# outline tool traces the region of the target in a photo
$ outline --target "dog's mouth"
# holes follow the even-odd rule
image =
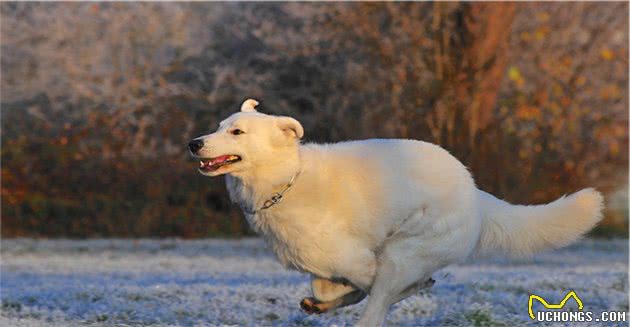
[[[237,155],[223,155],[218,157],[210,158],[201,158],[199,166],[199,170],[203,172],[213,172],[217,170],[222,167],[241,161],[241,157]]]

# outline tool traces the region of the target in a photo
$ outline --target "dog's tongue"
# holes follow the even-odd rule
[[[209,163],[210,165],[214,165],[220,163],[221,163],[227,160],[232,156],[230,155],[224,155],[212,159]]]
[[[224,155],[217,157],[207,160],[201,160],[200,163],[200,168],[206,170],[213,170],[217,169],[225,162],[231,159],[232,155]]]

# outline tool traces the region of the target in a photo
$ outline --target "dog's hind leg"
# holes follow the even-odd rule
[[[348,283],[341,281],[334,281],[313,276],[311,284],[312,290],[314,297],[304,298],[300,303],[300,307],[306,312],[310,314],[316,313],[317,314],[322,313],[337,308],[354,304],[359,302],[365,298],[366,293],[357,289]]]
[[[343,295],[336,299],[329,301],[321,302],[314,298],[305,298],[300,302],[300,306],[306,313],[311,314],[320,314],[338,308],[358,303],[365,298],[367,294],[360,290],[356,290],[352,292],[344,295]]]

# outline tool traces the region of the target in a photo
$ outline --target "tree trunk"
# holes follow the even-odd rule
[[[511,28],[517,5],[513,3],[464,3],[454,12],[447,13],[442,3],[435,3],[435,15],[450,15],[440,21],[454,20],[454,26],[449,29],[449,25],[442,23],[435,27],[437,48],[435,57],[436,77],[440,82],[442,91],[436,100],[433,121],[434,126],[439,126],[439,142],[454,152],[470,165],[472,160],[470,151],[478,141],[480,132],[486,127],[491,119],[498,91],[505,72]]]
[[[457,85],[458,93],[463,95],[457,99],[465,101],[459,103],[463,108],[467,108],[465,116],[469,121],[469,136],[471,144],[473,144],[476,133],[487,126],[492,114],[501,82],[503,78],[507,62],[509,42],[512,23],[515,15],[516,4],[512,2],[500,3],[493,3],[480,2],[465,4],[463,18],[464,47],[462,58],[464,62],[464,71],[466,75],[466,81]]]

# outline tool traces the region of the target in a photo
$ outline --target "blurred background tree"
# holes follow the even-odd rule
[[[611,3],[209,3],[1,3],[2,209],[2,236],[179,236],[183,237],[236,236],[250,233],[237,209],[229,203],[222,180],[199,177],[195,163],[188,158],[185,145],[190,138],[211,131],[247,97],[259,98],[263,112],[292,115],[305,125],[308,141],[328,142],[373,137],[417,138],[442,145],[469,166],[480,187],[512,202],[541,203],[586,186],[596,187],[615,199],[628,184],[628,3]],[[627,236],[627,201],[606,212],[605,227]]]

